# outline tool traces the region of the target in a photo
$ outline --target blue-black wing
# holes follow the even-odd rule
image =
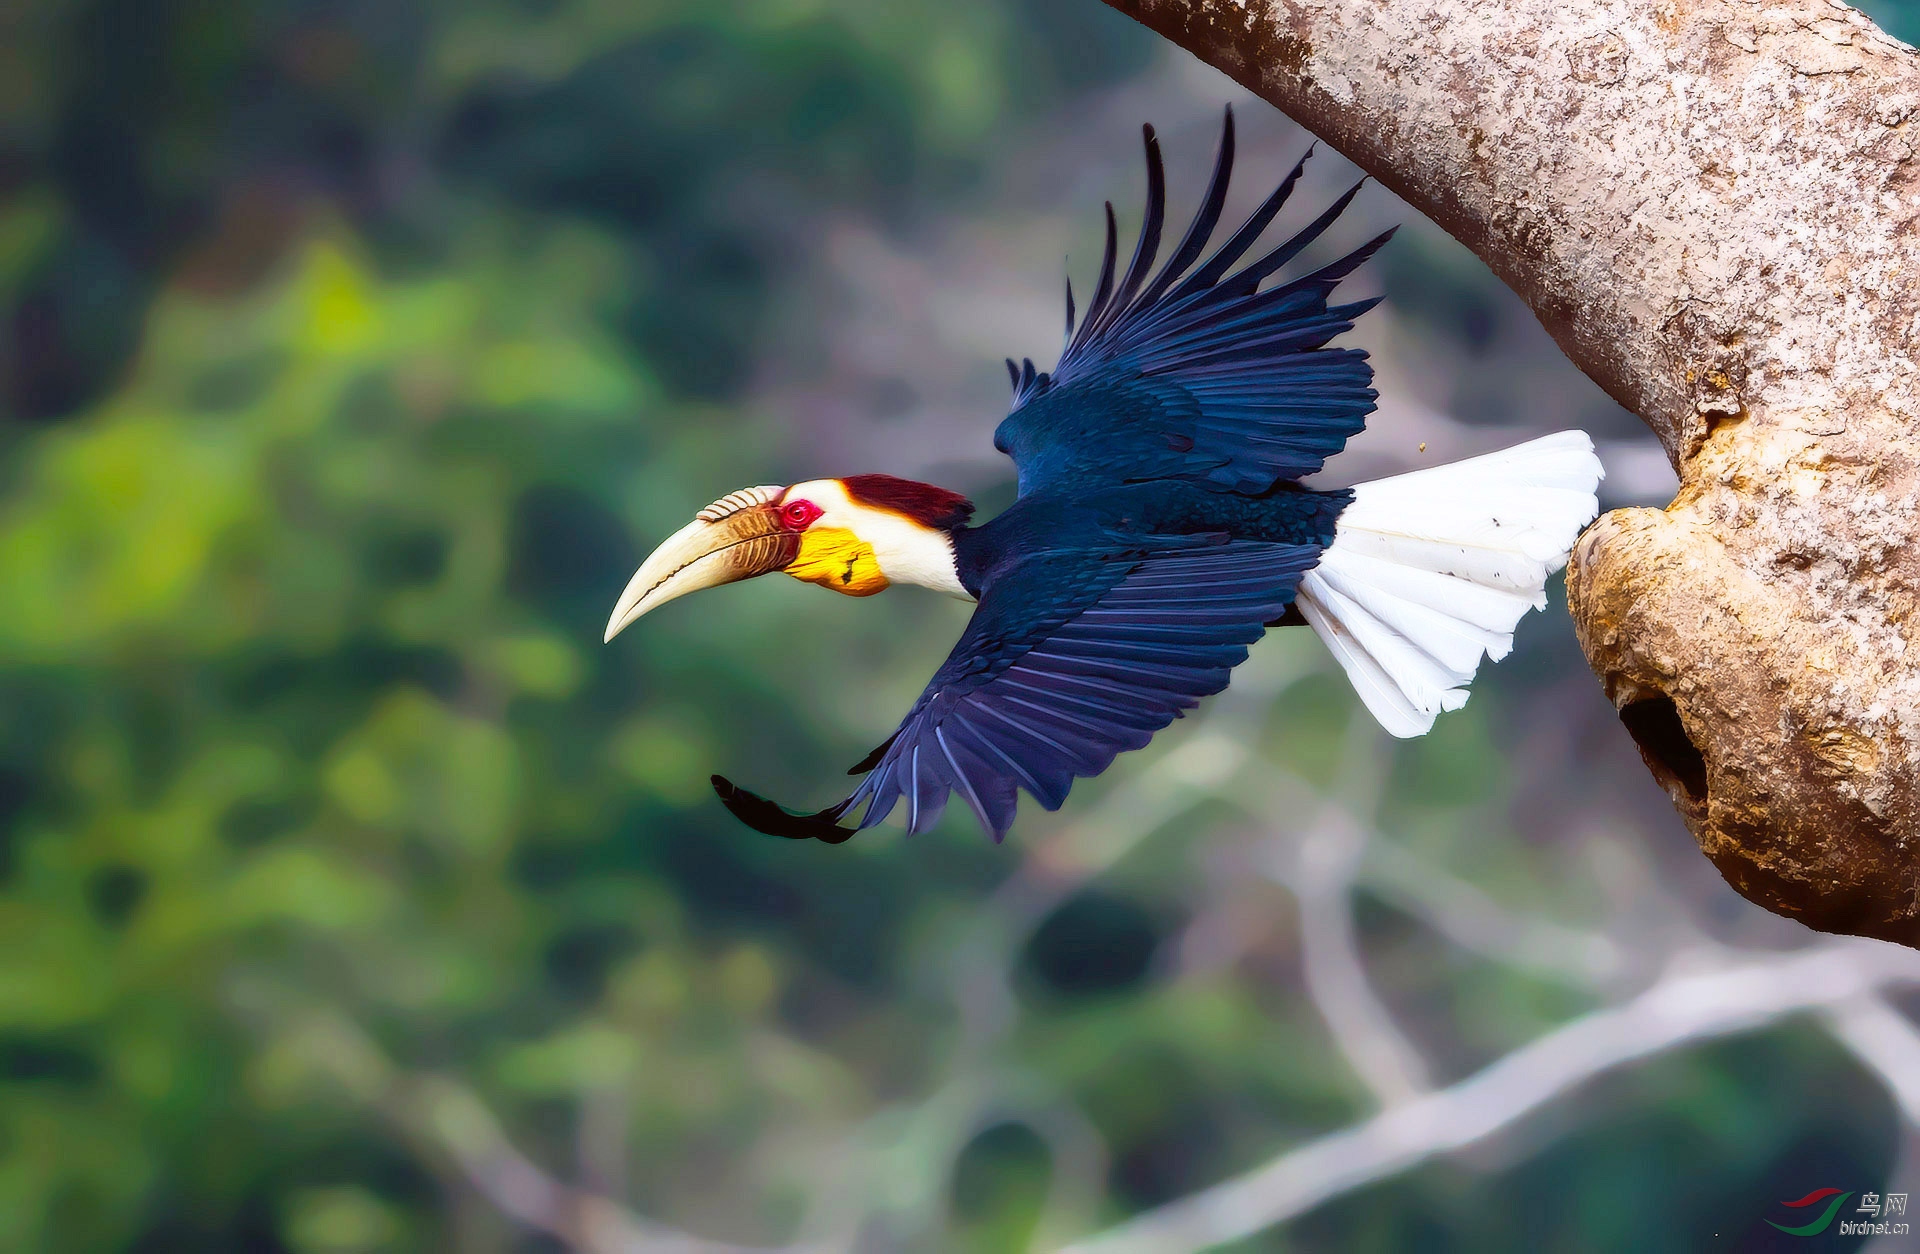
[[[861,766],[872,771],[847,800],[817,815],[795,815],[716,776],[715,787],[731,810],[750,826],[774,834],[839,841],[880,822],[904,802],[910,832],[924,831],[938,821],[951,793],[959,793],[997,842],[1013,824],[1019,787],[1051,811],[1062,805],[1075,778],[1100,774],[1120,751],[1139,748],[1184,711],[1227,685],[1230,671],[1291,602],[1299,578],[1319,560],[1320,547],[1209,538],[1174,550],[1129,553],[1072,552],[1037,555],[993,579],[962,637],[892,738]],[[837,822],[865,802],[868,806],[856,829]]]
[[[1157,141],[1145,127],[1149,183],[1146,218],[1132,261],[1116,283],[1116,229],[1110,204],[1104,260],[1095,294],[1076,332],[1071,285],[1067,292],[1067,345],[1052,374],[1007,362],[1014,388],[1012,410],[996,431],[994,444],[1018,466],[1021,495],[1051,487],[1082,489],[1093,484],[1183,478],[1227,491],[1261,493],[1278,481],[1312,473],[1364,426],[1377,398],[1365,352],[1325,347],[1378,299],[1333,306],[1326,303],[1337,284],[1391,238],[1391,230],[1334,263],[1263,292],[1258,287],[1320,236],[1349,204],[1357,186],[1284,244],[1232,271],[1286,202],[1304,167],[1306,157],[1230,239],[1198,266],[1221,213],[1234,154],[1233,118],[1229,109],[1210,186],[1198,213],[1163,268],[1150,280],[1165,216],[1164,174]]]

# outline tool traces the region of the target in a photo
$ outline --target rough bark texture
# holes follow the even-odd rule
[[[1683,483],[1671,507],[1605,514],[1577,543],[1568,584],[1580,641],[1647,760],[1707,854],[1743,895],[1814,927],[1920,944],[1920,649],[1910,653],[1920,581],[1920,398],[1913,347],[1920,320],[1920,56],[1834,0],[1109,0],[1286,111],[1461,239],[1524,297],[1572,360],[1658,433]]]

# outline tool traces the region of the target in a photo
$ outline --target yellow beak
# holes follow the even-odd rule
[[[702,511],[696,520],[667,539],[646,559],[622,593],[609,619],[604,639],[609,642],[623,629],[654,608],[693,591],[733,582],[782,569],[793,562],[799,551],[800,534],[783,528],[774,505],[784,489],[775,486],[747,489],[734,493]]]

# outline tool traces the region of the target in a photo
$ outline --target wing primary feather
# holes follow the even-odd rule
[[[1047,670],[1044,674],[1056,681],[1074,684],[1110,694],[1138,705],[1139,697],[1138,691],[1131,691],[1118,685],[1106,682],[1094,676],[1066,672],[1055,670]]]
[[[1169,302],[1176,303],[1197,293],[1213,287],[1264,231],[1285,204],[1302,174],[1314,149],[1310,146],[1278,187],[1213,256],[1184,280],[1170,295]]]
[[[1226,199],[1235,152],[1235,129],[1232,107],[1228,104],[1211,179],[1201,205],[1176,248],[1159,274],[1135,302],[1135,307],[1143,309],[1154,304],[1159,298],[1202,253],[1217,224]]]
[[[824,810],[811,813],[794,812],[759,795],[739,787],[717,773],[709,779],[723,805],[745,825],[764,834],[795,840],[816,839],[829,844],[844,843],[860,829],[841,827],[837,821],[854,802],[850,798]]]
[[[1027,723],[989,705],[976,703],[975,707],[981,712],[1002,722],[1019,732],[1044,743],[1056,750],[1070,763],[1080,756],[1073,750]]]
[[[859,822],[862,829],[876,825],[883,820],[897,802],[897,786],[893,779],[898,763],[898,759],[885,762],[864,780],[854,792],[854,799],[864,795],[873,800]],[[883,811],[880,806],[880,795],[891,788],[896,793],[895,798],[887,803]]]
[[[951,717],[961,728],[969,732],[977,742],[1005,762],[1031,794],[1037,797],[1044,796],[1047,790],[1039,783],[1025,766],[999,748],[988,735],[978,729],[970,720],[956,712]],[[973,708],[980,708],[976,702]]]
[[[971,724],[966,724],[968,728],[983,747],[1007,765],[1019,778],[1023,787],[1048,810],[1058,809],[1066,794],[1064,790],[1048,787],[1035,778],[1028,770],[989,736]]]
[[[1069,701],[1087,708],[1118,716],[1125,716],[1137,713],[1137,697],[1134,709],[1107,704],[1082,695],[1039,688],[1023,681],[1017,677],[1024,673],[1039,673],[1053,679],[1069,678],[1049,672],[1025,672],[1013,671],[996,681],[1003,687],[1017,689],[1047,700]]]
[[[1233,276],[1232,286],[1249,293],[1265,278],[1284,266],[1319,237],[1344,211],[1367,181],[1363,177],[1307,226],[1262,258],[1250,264]],[[1376,248],[1385,242],[1383,238],[1371,246]],[[1362,255],[1353,265],[1365,260]],[[1304,284],[1307,280],[1295,281]]]
[[[1274,290],[1278,292],[1292,292],[1317,284],[1332,286],[1363,264],[1393,238],[1398,229],[1397,225],[1388,229],[1345,256],[1310,274],[1294,280]],[[1377,297],[1369,301],[1356,302],[1363,313],[1384,298]],[[1352,306],[1329,308],[1329,314],[1338,314]]]
[[[896,731],[848,770],[847,774],[851,776],[863,775],[873,770],[883,758],[886,752],[898,737],[899,733]]]
[[[1010,695],[1003,698],[1009,702],[1019,705],[1043,716],[1098,734],[1106,730],[1101,724],[1090,722],[1070,714],[1052,705],[1043,705]]]
[[[1075,305],[1070,274],[1065,276],[1065,343],[1071,343],[1075,327]]]
[[[1017,366],[1013,359],[1009,357],[1005,362],[1009,375],[1011,385],[1017,393],[1020,382],[1020,374]]]
[[[920,747],[917,743],[910,752],[907,794],[909,801],[909,816],[908,829],[910,833],[918,830],[920,809],[919,792],[919,763]]]
[[[1090,301],[1079,331],[1068,347],[1067,353],[1071,353],[1077,348],[1091,340],[1093,331],[1101,322],[1107,303],[1112,298],[1117,256],[1117,224],[1111,202],[1105,202],[1106,233],[1102,265],[1094,295]]]
[[[1385,300],[1385,295],[1380,295],[1341,305],[1328,307],[1327,316],[1331,319],[1350,324]]]
[[[982,826],[995,834],[996,844],[1000,835],[996,824],[992,821],[969,776],[959,763],[946,739],[944,728],[936,725],[934,729],[935,738],[952,772],[955,783],[959,786]]]
[[[1148,181],[1146,213],[1134,254],[1115,294],[1103,312],[1098,325],[1089,334],[1097,334],[1127,312],[1142,283],[1147,279],[1157,255],[1165,217],[1165,173],[1160,149],[1151,124],[1143,127]]]
[[[1141,682],[1141,686],[1170,690],[1169,685],[1183,678],[1170,667],[1137,666],[1117,659],[1105,657],[1093,658],[1076,657],[1033,650],[1027,656],[1057,660],[1061,662],[1099,668],[1099,672],[1131,675]],[[1181,668],[1190,672],[1202,669],[1198,667]]]

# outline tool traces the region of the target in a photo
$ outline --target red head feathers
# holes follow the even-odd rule
[[[950,531],[965,523],[975,511],[974,503],[958,493],[934,485],[883,474],[876,473],[847,476],[841,480],[850,499],[861,504],[894,512],[910,518],[927,527]]]

